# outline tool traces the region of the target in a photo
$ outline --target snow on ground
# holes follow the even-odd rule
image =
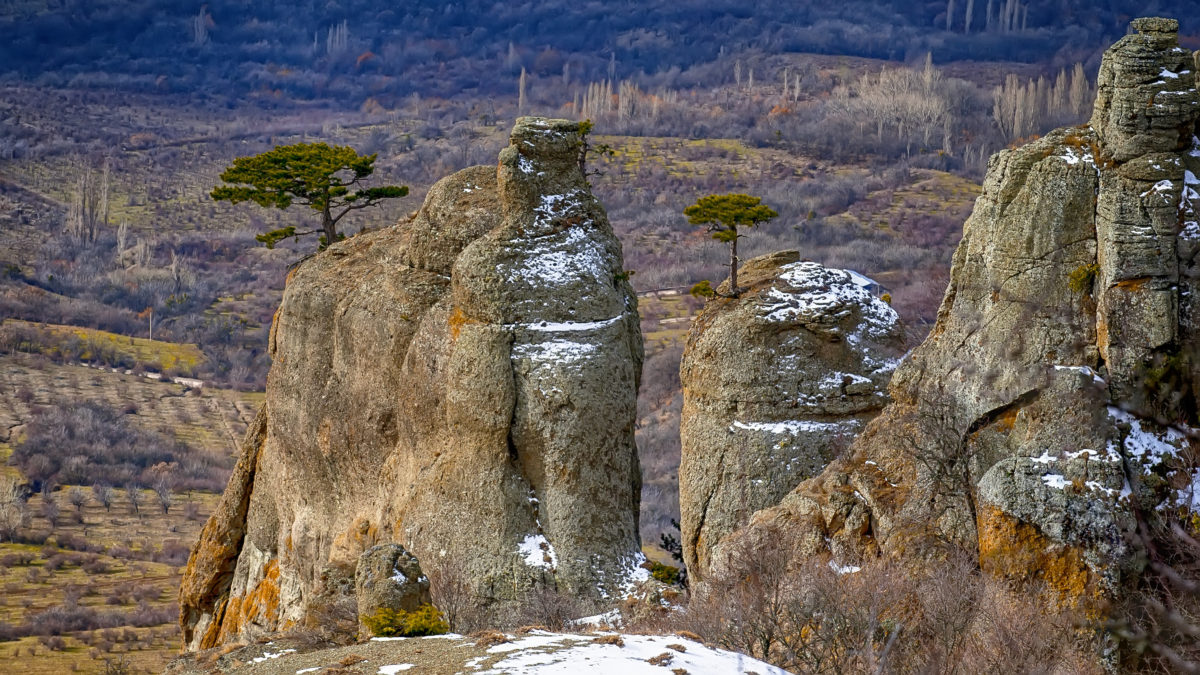
[[[272,659],[276,659],[296,651],[295,649],[285,649],[275,653],[264,651],[262,656],[253,658],[251,661],[254,663],[260,663]]]
[[[534,631],[524,638],[490,648],[488,653],[507,653],[511,654],[485,670],[469,671],[487,675],[570,675],[590,673],[620,675],[660,675],[680,668],[692,675],[731,675],[749,673],[764,675],[787,675],[785,671],[744,655],[707,647],[699,643],[675,636],[619,635],[623,645],[597,643],[595,636],[549,633]]]

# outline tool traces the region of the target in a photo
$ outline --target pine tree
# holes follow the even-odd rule
[[[280,240],[312,234],[320,235],[321,249],[343,238],[338,232],[337,225],[349,212],[373,206],[385,199],[403,197],[409,192],[406,186],[367,187],[365,183],[374,171],[375,154],[364,156],[349,147],[328,145],[324,143],[300,143],[279,147],[259,155],[239,158],[220,175],[221,180],[230,185],[218,186],[211,193],[212,199],[237,203],[251,201],[261,206],[285,209],[295,203],[307,206],[321,214],[321,228],[299,233],[293,225],[256,236],[270,249]]]

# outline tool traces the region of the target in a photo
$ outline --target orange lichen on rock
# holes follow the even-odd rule
[[[1088,615],[1096,615],[1103,605],[1103,598],[1095,573],[1084,563],[1081,549],[1055,542],[1041,532],[1033,525],[1019,520],[995,507],[985,506],[980,509],[978,520],[980,565],[985,573],[1019,584],[1043,583],[1062,607],[1083,608]]]
[[[262,579],[242,596],[230,598],[225,609],[217,642],[221,643],[235,641],[246,625],[253,622],[275,627],[278,623],[280,601],[279,578],[280,574],[278,560],[273,558],[264,565]]]
[[[455,306],[449,318],[449,323],[452,339],[457,340],[461,330],[462,326],[472,322],[462,310],[459,306]]]
[[[1116,287],[1127,291],[1136,292],[1142,290],[1148,282],[1152,280],[1152,277],[1141,277],[1137,278],[1124,280],[1117,282]]]

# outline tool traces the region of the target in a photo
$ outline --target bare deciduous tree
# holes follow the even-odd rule
[[[140,506],[144,503],[145,497],[139,485],[132,483],[125,486],[126,498],[132,512],[140,518]]]
[[[174,497],[173,482],[168,475],[163,475],[154,483],[153,490],[157,500],[165,515],[169,513],[170,508],[174,502]]]
[[[110,485],[98,483],[92,485],[92,489],[93,498],[104,507],[106,511],[109,511],[113,502],[114,489]]]
[[[12,540],[20,529],[28,524],[28,513],[23,493],[17,480],[11,476],[0,476],[0,541]]]

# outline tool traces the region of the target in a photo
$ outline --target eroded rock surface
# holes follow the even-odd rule
[[[786,251],[751,259],[738,272],[747,290],[737,299],[718,298],[709,302],[694,324],[681,363],[684,404],[681,426],[680,507],[687,568],[694,579],[702,579],[708,568],[710,551],[723,537],[746,523],[754,512],[775,505],[802,481],[819,473],[886,404],[886,385],[903,353],[903,332],[897,316],[890,306],[867,291],[865,278],[800,259],[797,251]]]
[[[381,610],[416,612],[421,606],[432,603],[429,580],[422,570],[418,559],[398,544],[388,543],[374,546],[366,550],[359,558],[355,574],[355,595],[360,624],[360,636],[367,639],[372,636],[363,619],[376,616]]]
[[[1140,569],[1142,558],[1125,535],[1139,518],[1153,519],[1160,509],[1200,507],[1194,500],[1197,474],[1179,469],[1196,417],[1197,363],[1200,230],[1196,217],[1200,148],[1196,135],[1200,106],[1192,55],[1177,45],[1174,20],[1139,19],[1132,33],[1107,50],[1100,73],[1099,94],[1091,125],[1059,130],[1021,148],[996,154],[953,261],[950,282],[933,332],[897,369],[890,388],[893,401],[865,430],[847,454],[728,539],[717,558],[740,545],[787,546],[798,559],[827,554],[840,566],[882,553],[916,560],[947,541],[978,552],[984,571],[1048,590],[1060,601],[1098,613]]]
[[[632,434],[642,350],[635,296],[623,273],[620,246],[579,168],[580,137],[578,123],[522,117],[496,167],[469,168],[438,182],[413,220],[343,241],[293,271],[271,333],[272,366],[261,423],[253,426],[231,485],[191,557],[180,597],[186,649],[201,649],[304,623],[319,603],[352,587],[358,555],[377,543],[397,542],[416,555],[430,575],[453,560],[482,602],[502,602],[544,583],[586,598],[620,591],[641,559],[637,522],[641,478]]]

